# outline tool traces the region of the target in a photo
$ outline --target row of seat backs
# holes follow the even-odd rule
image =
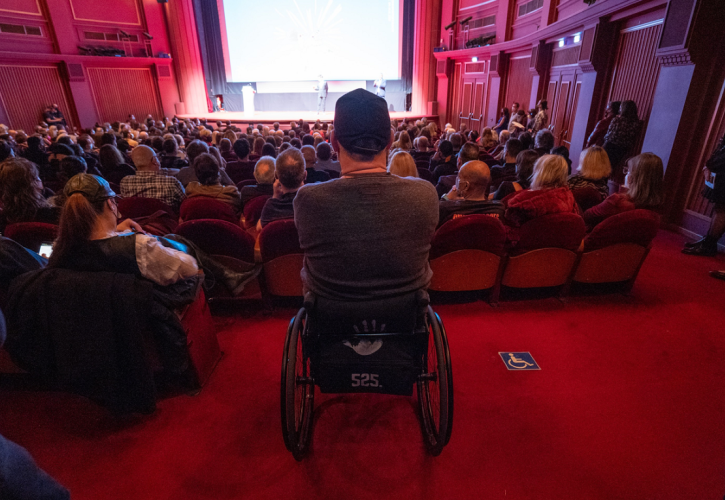
[[[576,214],[553,214],[537,218],[524,224],[520,230],[520,239],[514,249],[506,249],[506,229],[498,219],[485,215],[473,215],[451,220],[438,229],[433,239],[430,255],[433,278],[431,289],[445,291],[473,290],[492,288],[500,278],[500,283],[507,286],[524,288],[563,285],[575,269],[573,280],[592,283],[625,281],[635,276],[658,229],[660,221],[658,215],[648,210],[634,210],[611,217],[602,222],[586,238],[583,220]]]

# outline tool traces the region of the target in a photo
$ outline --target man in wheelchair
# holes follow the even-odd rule
[[[452,419],[452,387],[448,349],[442,324],[430,307],[426,289],[432,276],[428,260],[431,240],[438,222],[438,197],[433,185],[423,179],[398,177],[387,173],[387,154],[393,138],[386,101],[360,88],[343,96],[336,103],[334,126],[330,141],[338,155],[342,178],[301,187],[294,201],[295,222],[304,259],[302,275],[306,303],[290,324],[283,358],[282,401],[283,433],[287,447],[298,460],[305,454],[311,430],[315,385],[324,393],[373,392],[411,396],[417,386],[426,446],[436,456],[449,439]]]

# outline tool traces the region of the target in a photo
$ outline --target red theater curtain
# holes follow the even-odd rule
[[[34,127],[42,121],[42,114],[45,107],[57,103],[69,126],[75,125],[74,113],[71,108],[64,85],[57,66],[49,65],[23,66],[12,66],[1,65],[0,70],[0,97],[9,120],[8,125],[14,129],[22,129],[26,132],[32,133]]]
[[[149,113],[155,118],[160,118],[164,115],[159,101],[157,85],[150,68],[88,68],[88,74],[99,117],[102,122],[112,122],[125,119],[128,114],[133,114],[139,119],[145,118]]]

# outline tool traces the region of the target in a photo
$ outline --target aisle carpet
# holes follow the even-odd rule
[[[575,296],[565,305],[553,298],[503,302],[497,310],[482,302],[436,306],[448,330],[453,362],[455,393],[455,422],[451,442],[437,459],[425,455],[412,397],[318,395],[312,452],[303,463],[295,462],[282,443],[278,402],[281,354],[286,325],[294,310],[216,318],[225,355],[205,388],[196,396],[181,395],[161,401],[155,415],[117,421],[85,399],[58,393],[0,390],[0,433],[28,448],[39,464],[70,489],[75,500],[134,499],[277,499],[281,498],[408,499],[723,499],[725,484],[725,283],[706,276],[709,269],[725,268],[725,260],[680,255],[683,237],[662,231],[630,297],[619,295]],[[499,351],[530,351],[542,370],[516,373],[505,369]]]

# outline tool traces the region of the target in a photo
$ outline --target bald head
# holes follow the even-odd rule
[[[143,145],[139,145],[131,152],[131,158],[138,171],[157,171],[160,167],[159,163],[155,160],[156,154],[152,148]]]
[[[275,177],[275,158],[268,156],[263,156],[256,163],[254,172],[254,176],[258,184],[273,184]]]
[[[458,175],[458,189],[460,194],[466,199],[486,199],[488,190],[491,180],[490,170],[487,164],[481,161],[476,160],[465,163],[460,169]]]

